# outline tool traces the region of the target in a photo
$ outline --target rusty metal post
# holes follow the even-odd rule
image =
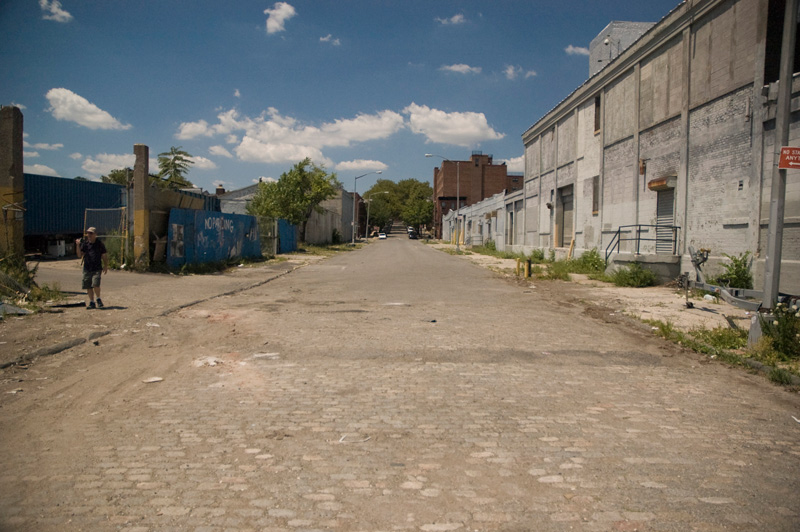
[[[134,169],[134,266],[139,269],[148,269],[150,264],[150,248],[149,244],[150,226],[149,185],[149,146],[137,143],[134,147],[134,153],[136,157]]]
[[[23,116],[19,108],[11,106],[3,106],[0,110],[0,209],[2,209],[0,221],[0,254],[11,253],[24,257],[24,187],[23,164]]]

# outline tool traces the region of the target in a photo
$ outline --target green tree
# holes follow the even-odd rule
[[[381,191],[373,192],[371,191],[363,195],[370,202],[369,211],[369,226],[383,228],[390,224],[394,218],[390,201],[389,194],[383,193],[388,191]]]
[[[341,185],[334,173],[328,174],[324,168],[313,163],[309,157],[296,164],[289,172],[284,172],[276,182],[259,182],[258,190],[248,207],[248,212],[253,215],[284,219],[300,227],[299,241],[305,242],[306,227],[311,214],[315,212],[322,213],[320,203],[334,196]]]
[[[167,152],[158,154],[158,163],[160,171],[158,175],[161,180],[167,188],[181,188],[190,187],[194,185],[184,176],[188,173],[190,166],[195,163],[191,159],[191,155],[180,147],[173,147]]]
[[[132,181],[133,171],[130,167],[125,168],[113,170],[108,173],[108,175],[101,176],[101,181],[104,183],[111,183],[126,186],[128,183],[129,177]]]
[[[407,201],[401,215],[405,224],[413,227],[418,230],[420,226],[425,225],[430,226],[433,219],[433,203],[431,198],[414,198]]]

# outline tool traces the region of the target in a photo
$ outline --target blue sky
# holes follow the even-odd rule
[[[521,134],[588,78],[588,43],[612,20],[656,22],[679,4],[679,0],[290,0],[286,2],[242,0],[3,0],[0,4],[1,105],[19,105],[24,115],[26,172],[97,179],[111,170],[133,165],[133,144],[149,145],[153,173],[157,154],[179,145],[195,157],[188,179],[207,191],[219,184],[230,190],[250,185],[260,178],[277,178],[306,155],[335,173],[349,191],[355,176],[380,170],[357,181],[362,192],[380,178],[396,181],[411,178],[429,181],[440,160],[423,157],[430,152],[455,160],[468,159],[473,149],[493,154],[495,162],[506,161],[512,171],[523,172]]]

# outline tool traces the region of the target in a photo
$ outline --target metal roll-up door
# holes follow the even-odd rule
[[[665,189],[657,192],[657,210],[656,217],[657,221],[656,236],[656,254],[673,254],[675,243],[673,242],[674,236],[673,229],[670,227],[674,225],[674,195],[675,189]]]

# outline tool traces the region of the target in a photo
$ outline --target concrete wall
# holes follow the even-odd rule
[[[772,170],[776,83],[763,90],[768,0],[691,0],[679,5],[606,67],[574,91],[523,135],[525,150],[524,225],[521,238],[514,232],[514,247],[528,252],[535,248],[552,248],[557,240],[558,189],[572,183],[574,187],[575,255],[596,247],[603,252],[621,225],[655,224],[658,192],[648,187],[663,179],[675,184],[674,223],[680,227],[677,256],[648,259],[664,263],[670,272],[678,262],[682,271],[693,272],[687,252],[689,246],[712,249],[706,272],[719,273],[726,256],[750,252],[755,258],[756,289],[762,281]],[[781,290],[800,293],[800,175],[788,172]],[[800,144],[800,115],[792,117],[791,144]],[[794,109],[800,109],[800,80],[794,82]],[[639,252],[655,256],[655,244],[642,242]],[[634,243],[623,244],[621,252],[632,251]],[[498,219],[498,226],[510,220],[506,214]],[[596,187],[600,208],[593,209]]]

